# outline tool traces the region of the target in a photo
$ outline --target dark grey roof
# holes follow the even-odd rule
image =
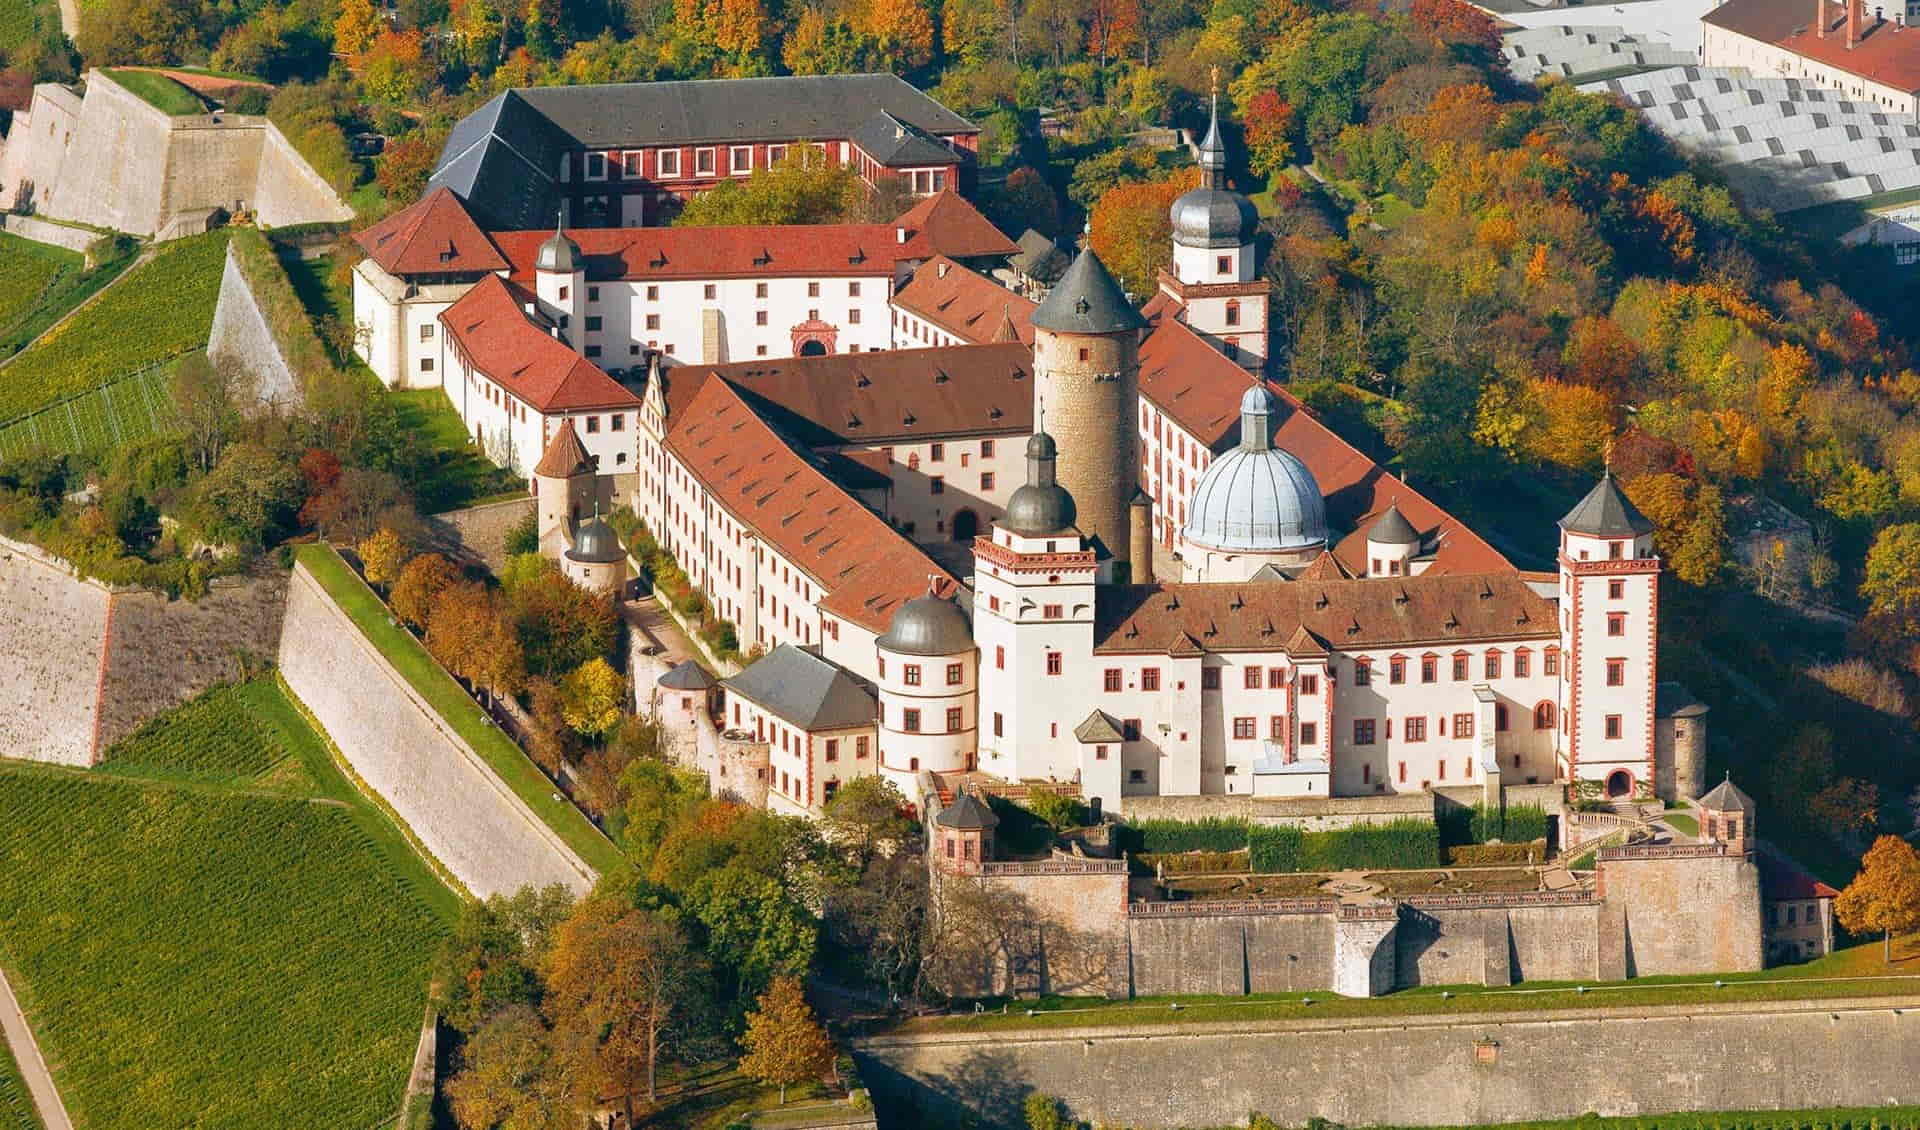
[[[1655,710],[1657,718],[1684,717],[1694,717],[1708,713],[1709,707],[1698,699],[1680,682],[1664,681],[1657,684]]]
[[[1372,542],[1390,545],[1407,545],[1419,543],[1419,534],[1401,512],[1395,503],[1390,505],[1367,531],[1367,539]]]
[[[1123,734],[1119,723],[1110,715],[1103,711],[1096,709],[1074,729],[1075,738],[1082,743],[1119,742],[1123,740]]]
[[[568,274],[584,269],[584,258],[578,244],[558,229],[538,247],[534,269],[538,271]]]
[[[850,139],[858,148],[881,165],[894,168],[948,164],[960,158],[960,154],[926,132],[883,110],[873,116],[851,133]]]
[[[1088,249],[1081,252],[1054,287],[1047,299],[1036,308],[1030,319],[1032,325],[1055,332],[1100,334],[1142,329],[1147,324],[1093,251]]]
[[[960,792],[952,803],[943,808],[935,818],[935,823],[942,827],[958,830],[984,830],[996,827],[1000,821],[989,806],[968,793]]]
[[[1653,525],[1626,497],[1612,477],[1609,470],[1587,495],[1560,520],[1559,526],[1567,532],[1598,537],[1626,537],[1652,533]]]
[[[1729,774],[1720,784],[1698,799],[1697,803],[1701,808],[1719,811],[1737,811],[1751,816],[1756,810],[1754,802],[1741,790],[1732,784]]]
[[[596,516],[576,529],[572,546],[566,553],[567,558],[573,561],[590,564],[605,564],[624,560],[626,553],[616,532],[603,520]]]
[[[690,658],[671,669],[659,677],[656,684],[664,689],[690,691],[704,691],[716,685],[712,675]]]
[[[784,643],[740,673],[724,681],[724,687],[801,729],[811,732],[871,725],[877,717],[875,694],[870,684],[837,665],[808,650]]]
[[[1253,242],[1259,225],[1258,212],[1248,197],[1228,189],[1201,186],[1188,191],[1176,199],[1169,210],[1173,241],[1183,246],[1198,248],[1220,248],[1239,247]]]
[[[1015,242],[1020,249],[1009,261],[1010,267],[1016,272],[1043,283],[1050,283],[1059,278],[1071,262],[1066,252],[1052,239],[1029,227]]]
[[[428,187],[445,186],[460,196],[481,227],[488,230],[528,230],[555,223],[561,197],[554,181],[562,155],[573,147],[569,138],[514,90],[499,95],[456,124],[450,132]]]
[[[1024,536],[1039,536],[1065,531],[1073,527],[1077,519],[1077,509],[1070,493],[1058,483],[1039,484],[1027,483],[1016,489],[1009,499],[1004,522],[1007,528]]]
[[[935,134],[973,131],[972,124],[893,74],[794,76],[526,88],[516,92],[583,149],[714,141],[821,139],[848,137],[881,110],[919,129]]]
[[[875,641],[881,649],[902,654],[932,656],[949,656],[971,651],[975,645],[966,614],[953,599],[925,595],[903,603],[893,615],[887,632]]]

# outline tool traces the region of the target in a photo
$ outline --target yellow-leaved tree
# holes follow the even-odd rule
[[[625,685],[619,674],[604,659],[596,658],[581,665],[563,678],[561,685],[562,715],[568,725],[582,735],[591,737],[606,733],[618,724],[625,694]]]
[[[806,1001],[799,980],[789,976],[776,977],[766,992],[757,1001],[757,1010],[747,1016],[747,1030],[741,1041],[746,1051],[739,1064],[743,1074],[780,1087],[780,1103],[785,1104],[788,1086],[819,1079],[833,1063],[833,1049],[829,1038]]]
[[[1912,845],[1898,836],[1881,835],[1863,857],[1860,872],[1835,900],[1835,913],[1842,925],[1851,932],[1883,932],[1883,957],[1890,964],[1890,942],[1892,934],[1920,929],[1920,856]]]
[[[404,541],[391,528],[383,527],[360,542],[356,548],[362,562],[367,580],[383,589],[389,586],[398,578],[411,555]]]

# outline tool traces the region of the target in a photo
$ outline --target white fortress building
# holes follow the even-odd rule
[[[600,364],[637,339],[656,242],[610,252],[594,241],[658,238],[650,229],[459,234],[439,253],[478,272],[442,311],[399,336],[416,353],[498,460],[532,473],[549,550],[583,572],[605,554],[592,509],[630,506],[754,660],[718,688],[714,721],[731,756],[765,769],[768,806],[813,814],[849,779],[883,773],[916,800],[930,773],[1066,784],[1111,806],[1148,794],[1336,797],[1559,783],[1618,800],[1701,793],[1698,704],[1657,678],[1658,559],[1649,523],[1607,476],[1558,524],[1552,571],[1523,573],[1470,528],[1344,441],[1253,364],[1266,351],[1267,293],[1255,264],[1252,206],[1225,186],[1217,123],[1204,144],[1208,182],[1174,203],[1175,263],[1145,307],[1135,308],[1092,252],[1082,252],[1038,305],[976,270],[999,246],[969,205],[945,193],[887,238],[915,253],[872,251],[876,294],[842,295],[834,344],[809,350],[801,336],[757,346],[755,277],[712,272],[714,294],[696,321],[702,351],[639,343],[648,366],[613,375]],[[371,232],[366,287],[376,293],[442,242],[436,234],[400,260]],[[785,283],[848,286],[823,253]],[[797,261],[803,245],[783,232],[762,245],[775,264]],[[675,228],[668,262],[692,255],[705,231]],[[824,249],[850,237],[831,229],[797,229]],[[617,287],[623,322],[590,315]],[[415,207],[457,213],[459,198],[443,191]],[[801,290],[770,321],[794,319]],[[723,228],[708,243],[748,243]]]

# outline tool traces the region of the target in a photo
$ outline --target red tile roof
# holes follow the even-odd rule
[[[534,469],[536,475],[551,478],[566,478],[593,472],[594,466],[592,458],[579,438],[571,417],[564,419]]]
[[[374,262],[393,275],[466,273],[502,270],[509,264],[468,213],[456,194],[440,186],[412,205],[363,230],[354,238]]]
[[[747,362],[702,368],[736,385],[756,411],[770,414],[778,427],[805,444],[816,447],[969,435],[998,436],[1031,432],[1033,411],[1032,350],[1018,342],[828,355]]]
[[[1839,891],[1815,877],[1795,861],[1764,843],[1758,853],[1763,898],[1767,900],[1822,899],[1838,897]]]
[[[1423,545],[1436,546],[1428,573],[1512,572],[1513,564],[1472,530],[1339,437],[1282,385],[1267,384],[1284,406],[1275,429],[1274,443],[1307,463],[1325,498],[1330,519],[1354,531],[1332,550],[1353,573],[1365,573],[1365,530],[1387,506],[1397,503],[1403,515],[1423,536]],[[1217,453],[1238,443],[1238,405],[1253,377],[1170,314],[1173,304],[1155,301],[1145,309],[1156,325],[1141,346],[1140,395]]]
[[[820,603],[825,610],[876,633],[885,632],[898,605],[926,593],[929,575],[949,576],[886,521],[856,501],[792,447],[750,408],[736,389],[724,380],[703,380],[684,411],[670,424],[665,443],[685,467],[732,515],[815,581],[827,593]]]
[[[546,324],[525,312],[535,300],[531,292],[489,274],[439,316],[450,340],[473,367],[543,414],[586,409],[636,407],[639,399],[563,341],[552,336]]]
[[[916,258],[927,255],[942,254],[956,258],[996,256],[1011,257],[1021,249],[963,197],[951,189],[946,189],[921,201],[894,220],[894,227],[907,230],[907,238],[901,245],[900,258]]]
[[[1860,17],[1861,36],[1855,47],[1847,47],[1844,5],[1819,2],[1828,31],[1824,38],[1819,36],[1805,0],[1731,0],[1701,18],[1706,22],[1901,91],[1920,92],[1920,28],[1904,27],[1890,20],[1875,21],[1869,12]]]
[[[1346,651],[1387,646],[1421,646],[1436,650],[1520,638],[1557,638],[1558,624],[1554,606],[1513,573],[1450,577],[1429,572],[1420,576],[1353,580],[1298,580],[1291,582],[1197,583],[1102,587],[1097,598],[1095,650],[1105,652],[1280,651],[1318,655],[1320,648]]]
[[[1037,304],[945,256],[936,256],[920,266],[892,300],[892,304],[921,318],[969,343],[983,343],[996,340],[1005,322],[1011,321],[1016,339],[1029,345],[1033,342],[1032,314]]]

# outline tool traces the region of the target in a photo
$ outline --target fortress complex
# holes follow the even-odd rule
[[[1564,783],[1620,800],[1699,794],[1703,723],[1690,696],[1658,689],[1658,558],[1650,524],[1606,476],[1558,523],[1554,572],[1524,574],[1472,530],[1342,440],[1263,372],[1269,293],[1256,268],[1252,206],[1226,183],[1217,121],[1201,147],[1206,181],[1173,204],[1174,256],[1153,297],[1137,308],[1092,252],[1081,252],[1038,305],[983,275],[1015,250],[956,193],[934,195],[891,226],[487,232],[445,187],[369,232],[356,293],[376,370],[398,383],[440,385],[497,462],[534,471],[549,553],[600,556],[593,511],[630,506],[742,642],[790,671],[814,670],[777,652],[800,648],[847,678],[810,677],[817,694],[777,695],[751,669],[715,695],[720,728],[765,752],[769,806],[812,814],[848,779],[883,772],[917,800],[925,773],[1063,783],[1110,806],[1149,796],[1368,797],[1468,785],[1497,798],[1503,785]]]

